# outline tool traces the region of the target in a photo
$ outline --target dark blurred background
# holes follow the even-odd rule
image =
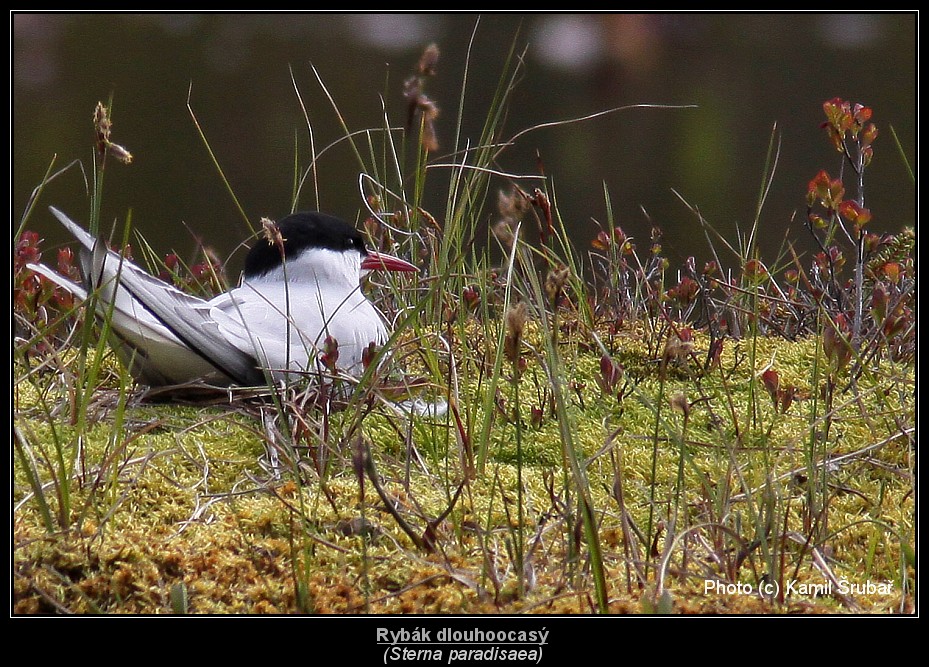
[[[692,214],[672,192],[674,188],[732,240],[754,219],[774,124],[781,144],[777,173],[761,215],[761,249],[770,259],[787,235],[804,245],[809,239],[802,226],[807,182],[823,167],[836,177],[841,163],[820,129],[823,101],[836,96],[872,107],[880,133],[866,181],[866,205],[873,211],[872,231],[892,231],[915,224],[916,190],[892,137],[891,125],[916,169],[916,52],[918,17],[915,13],[779,14],[463,14],[19,14],[12,14],[12,224],[15,232],[30,195],[56,155],[56,167],[82,160],[88,180],[92,177],[92,112],[97,101],[114,99],[114,141],[127,147],[136,158],[130,168],[108,163],[104,187],[103,221],[125,220],[127,214],[158,252],[190,253],[194,243],[184,225],[201,233],[224,258],[249,233],[199,136],[187,108],[187,96],[216,157],[250,220],[287,214],[293,195],[295,145],[302,168],[308,164],[309,139],[294,80],[306,105],[318,149],[343,136],[343,129],[311,70],[314,65],[352,130],[383,127],[382,100],[394,126],[406,121],[401,87],[427,44],[435,41],[442,53],[426,92],[440,105],[438,162],[452,146],[466,60],[472,39],[461,139],[477,141],[510,49],[527,47],[525,67],[512,99],[504,137],[537,124],[577,117],[626,104],[696,105],[697,109],[624,111],[585,122],[531,132],[503,154],[500,167],[514,173],[535,173],[538,154],[553,184],[558,207],[579,246],[586,247],[608,215],[603,186],[610,192],[614,220],[646,247],[652,222],[665,230],[664,250],[675,263],[692,254],[705,259],[707,244]],[[357,161],[345,142],[320,160],[320,207],[355,222],[362,213]],[[28,225],[53,245],[66,240],[46,209],[52,203],[86,225],[90,204],[82,171],[73,168],[47,186]],[[426,203],[441,221],[448,183],[447,174],[429,175]],[[308,188],[299,207],[317,206]]]

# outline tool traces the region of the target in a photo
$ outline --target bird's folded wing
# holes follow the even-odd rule
[[[312,308],[302,308],[304,315],[299,327],[286,313],[287,305],[269,295],[254,291],[247,285],[210,300],[211,311],[210,316],[216,323],[222,336],[244,351],[255,355],[266,368],[276,371],[312,370],[315,366],[312,361],[317,356],[321,325],[312,321]]]
[[[111,250],[57,209],[51,208],[52,213],[78,240],[84,247],[80,257],[89,289],[98,290],[101,299],[97,309],[103,314],[112,311],[111,327],[122,333],[129,332],[133,338],[154,337],[162,342],[172,339],[194,353],[226,377],[240,384],[252,385],[264,383],[264,376],[256,366],[256,357],[242,350],[223,336],[210,314],[210,306],[202,299],[186,294],[149,274]]]

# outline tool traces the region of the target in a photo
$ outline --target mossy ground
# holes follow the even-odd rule
[[[543,369],[531,356],[518,384],[500,382],[484,468],[468,479],[462,464],[478,454],[467,450],[483,424],[483,380],[462,358],[458,404],[461,426],[450,416],[406,418],[378,403],[355,429],[356,412],[332,413],[324,423],[329,442],[303,438],[301,474],[268,463],[270,437],[253,404],[191,406],[139,403],[131,392],[124,414],[117,411],[116,389],[100,388],[89,410],[89,428],[79,442],[69,420],[67,386],[53,375],[16,386],[16,426],[26,437],[40,481],[50,483],[55,438],[73,463],[68,519],[60,518],[55,483],[44,486],[55,526],[46,525],[20,458],[13,459],[13,613],[457,613],[591,613],[593,583],[572,487]],[[612,342],[630,381],[620,400],[599,389],[600,355],[581,345],[563,343],[562,358],[573,437],[586,466],[607,580],[609,609],[613,613],[895,613],[912,611],[914,569],[906,551],[915,533],[915,454],[905,428],[914,423],[913,368],[883,363],[856,383],[838,388],[828,417],[813,368],[824,363],[815,339],[790,342],[760,337],[726,343],[719,370],[703,373],[694,366],[707,344],[698,336],[695,357],[668,368],[665,376],[640,336],[622,335]],[[810,585],[827,581],[805,539],[812,532],[807,494],[811,461],[854,453],[829,468],[822,495],[829,519],[817,552],[837,579],[888,583],[881,592],[855,595],[798,595],[779,601],[741,594],[706,593],[707,580],[724,580],[734,547],[704,523],[740,528],[746,545],[758,537],[752,513],[768,511],[785,578]],[[359,435],[368,443],[380,480],[402,517],[435,548],[419,549],[388,512],[367,478],[361,485],[352,461]],[[781,415],[756,377],[768,366],[799,390],[798,399]],[[734,581],[757,583],[768,563],[757,543],[739,564]],[[671,596],[661,605],[655,598],[658,564],[670,533],[680,534],[691,529],[671,550],[663,586]],[[653,521],[657,538],[647,556],[625,519],[641,531]],[[523,516],[523,577],[516,570],[520,502]],[[687,424],[669,400],[682,392],[690,409]],[[323,476],[317,469],[313,446],[329,452]],[[442,522],[428,525],[449,507],[460,484],[462,493]],[[616,480],[622,481],[622,508],[617,501]],[[678,525],[670,525],[676,503]]]

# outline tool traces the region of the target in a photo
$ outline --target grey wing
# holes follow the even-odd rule
[[[51,208],[52,212],[84,247],[81,253],[82,268],[88,287],[99,294],[98,311],[102,316],[112,312],[111,326],[118,335],[142,356],[135,364],[141,364],[140,373],[148,383],[160,384],[195,379],[200,375],[215,374],[237,383],[251,385],[264,383],[264,376],[256,367],[256,360],[224,337],[210,314],[210,307],[206,301],[184,293],[154,277],[112,251],[57,209]]]
[[[299,327],[286,313],[287,302],[280,297],[279,290],[273,289],[259,292],[247,284],[210,301],[212,308],[211,316],[218,325],[223,336],[245,353],[250,353],[260,360],[262,366],[272,372],[273,378],[282,379],[286,377],[286,371],[298,371],[313,370],[311,360],[316,358],[319,335],[322,325],[304,320]]]

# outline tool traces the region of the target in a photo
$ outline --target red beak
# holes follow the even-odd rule
[[[362,261],[361,266],[361,270],[379,270],[409,272],[418,272],[418,268],[414,265],[399,258],[389,255],[369,250]]]

